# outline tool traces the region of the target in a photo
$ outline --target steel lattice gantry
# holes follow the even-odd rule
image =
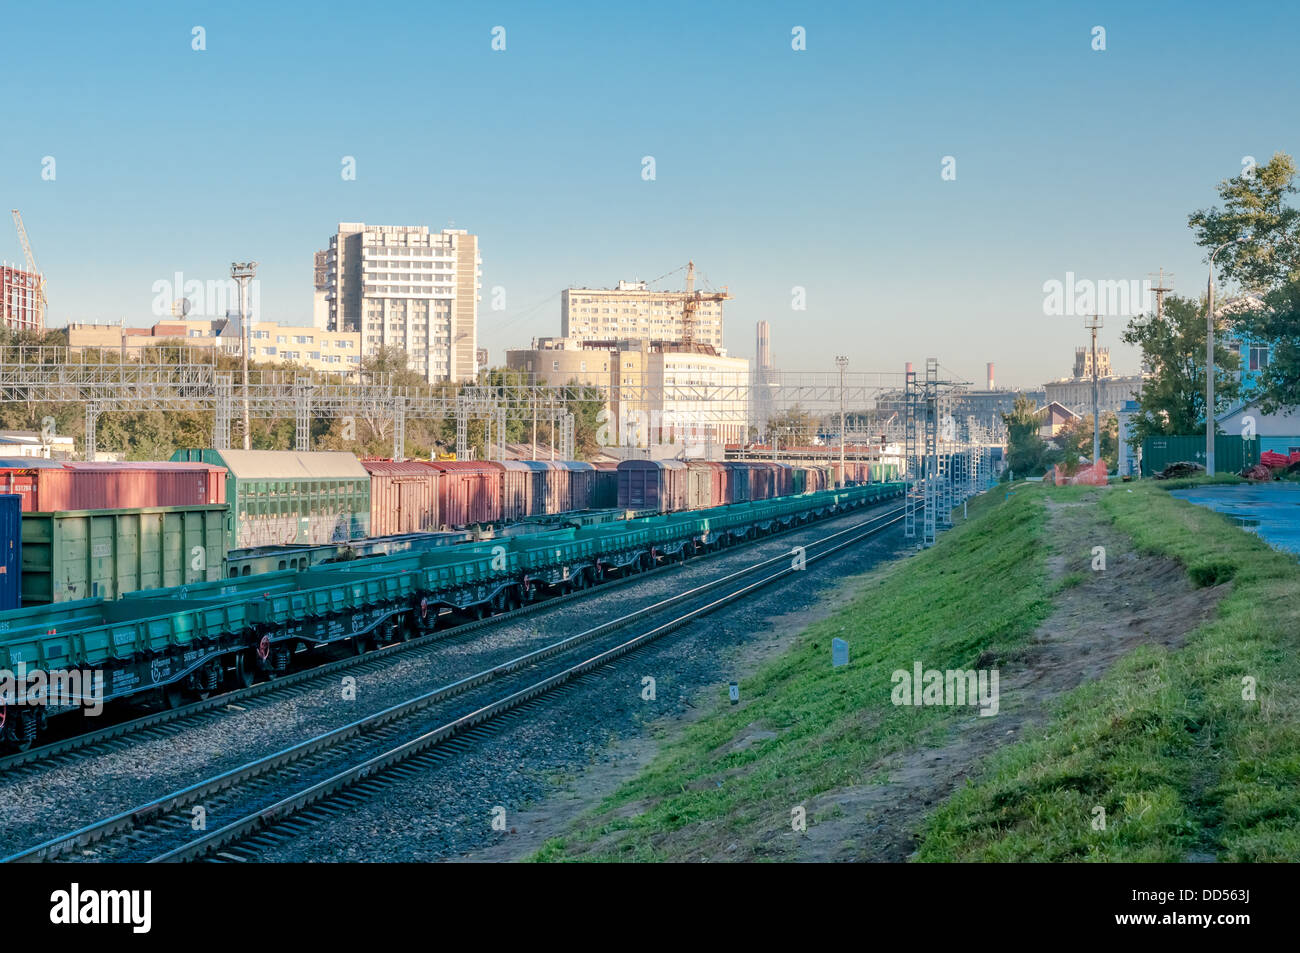
[[[683,375],[667,380],[623,379],[616,385],[516,382],[500,385],[397,387],[383,379],[363,380],[254,367],[246,384],[250,418],[294,419],[296,447],[309,446],[311,421],[323,418],[365,418],[392,436],[394,457],[404,457],[406,419],[457,419],[458,452],[468,452],[468,420],[492,419],[499,454],[506,432],[500,419],[530,421],[537,413],[554,426],[556,450],[572,456],[575,436],[571,407],[583,401],[596,401],[617,413],[649,407],[682,407],[705,429],[721,421],[748,423],[756,401],[749,373],[692,380]],[[91,351],[54,347],[0,347],[0,402],[75,403],[85,407],[88,457],[94,456],[98,418],[107,412],[211,412],[213,446],[228,448],[246,393],[241,373],[217,369],[208,350],[156,346],[126,356],[114,350]],[[795,410],[812,415],[838,415],[841,392],[838,372],[768,372],[763,398],[769,411]],[[895,429],[902,375],[855,372],[845,375],[844,402],[853,418],[876,420],[881,431]]]

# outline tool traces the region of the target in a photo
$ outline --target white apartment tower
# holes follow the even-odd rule
[[[471,381],[475,379],[480,266],[476,236],[462,229],[445,229],[435,234],[425,226],[369,226],[362,223],[340,223],[326,250],[316,255],[315,320],[322,330],[360,332],[363,358],[385,347],[399,347],[407,353],[409,369],[421,374],[427,381]]]

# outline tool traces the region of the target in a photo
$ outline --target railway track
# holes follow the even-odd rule
[[[312,825],[381,789],[388,779],[406,776],[452,755],[477,738],[523,716],[530,707],[619,660],[638,653],[663,636],[903,521],[901,506],[796,549],[757,562],[729,574],[453,682],[326,733],[4,858],[6,862],[70,859],[167,862],[213,857],[237,862],[255,858],[260,849],[309,829]],[[658,619],[630,639],[608,638],[623,627]],[[233,818],[208,830],[207,819]]]
[[[443,629],[369,651],[365,655],[321,663],[173,709],[156,711],[0,757],[0,773],[7,778],[29,776],[49,764],[67,764],[77,759],[121,750],[141,739],[158,739],[175,736],[225,716],[232,705],[244,709],[274,703],[307,691],[340,674],[358,675],[377,670],[395,656],[413,655],[451,639],[457,639],[486,628],[494,627],[592,595],[667,573],[680,567],[681,563],[668,561],[651,569],[612,578],[595,587],[553,596],[478,620],[467,620]],[[767,535],[692,557],[692,562],[713,558],[808,527],[809,523],[797,523]]]

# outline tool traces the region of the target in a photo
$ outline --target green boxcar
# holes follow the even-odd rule
[[[95,598],[115,599],[130,591],[176,586],[194,582],[220,579],[226,551],[226,505],[24,513],[22,521],[22,603],[27,606]]]
[[[341,452],[312,452],[193,449],[177,451],[172,460],[211,463],[227,468],[226,499],[230,509],[228,550],[292,544],[326,544],[364,538],[370,535],[370,476],[353,454]]]
[[[1195,435],[1151,436],[1142,442],[1141,476],[1148,477],[1160,472],[1171,464],[1179,462],[1192,462],[1205,466],[1205,434]],[[1261,442],[1257,439],[1244,440],[1241,436],[1218,434],[1215,439],[1215,470],[1219,473],[1236,473],[1259,462]]]

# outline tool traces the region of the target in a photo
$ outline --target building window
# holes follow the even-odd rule
[[[1249,351],[1249,370],[1254,371],[1262,370],[1267,367],[1269,363],[1269,350],[1267,346],[1250,346]]]

